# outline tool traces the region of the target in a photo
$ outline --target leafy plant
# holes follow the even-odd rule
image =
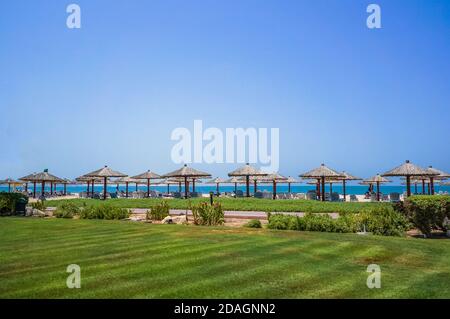
[[[77,206],[72,203],[68,202],[70,203],[66,203],[57,208],[55,212],[54,211],[54,216],[58,218],[72,218],[75,216],[80,214],[81,209]]]
[[[215,203],[212,205],[208,205],[210,204],[204,202],[192,207],[191,208],[193,216],[195,226],[196,225],[204,225],[209,226],[222,225],[224,222],[224,213],[222,207],[220,203]]]
[[[115,207],[105,204],[97,206],[88,206],[80,211],[80,219],[98,219],[117,220],[124,219],[129,217],[130,213],[128,209]]]
[[[31,203],[31,207],[34,209],[40,210],[41,211],[45,211],[47,207],[46,203],[44,201],[38,200],[37,202]]]
[[[18,193],[0,193],[0,215],[6,215],[15,214],[19,203],[22,202],[25,204],[29,203],[28,202],[28,197],[25,195]]]
[[[260,220],[256,219],[253,219],[249,221],[244,225],[244,227],[251,228],[262,228],[262,225]]]
[[[158,220],[158,221],[162,220],[166,217],[169,216],[169,209],[170,211],[169,205],[167,201],[162,201],[162,202],[153,207],[149,210],[147,211],[146,215],[146,219],[149,220]]]

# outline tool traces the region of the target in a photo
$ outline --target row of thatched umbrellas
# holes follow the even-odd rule
[[[411,193],[411,181],[416,182],[420,179],[424,184],[426,180],[430,184],[431,194],[434,194],[434,181],[449,178],[449,174],[431,167],[424,169],[407,161],[405,163],[383,174],[379,174],[371,178],[363,180],[346,172],[339,172],[324,165],[298,176],[304,179],[315,180],[318,196],[325,202],[325,184],[330,184],[330,189],[333,183],[342,183],[344,200],[346,196],[346,181],[362,180],[362,184],[373,185],[377,185],[377,199],[380,200],[380,184],[391,182],[384,177],[393,176],[400,176],[405,178],[408,197]],[[149,170],[141,174],[131,177],[127,175],[113,170],[106,166],[100,169],[76,178],[77,182],[86,183],[88,195],[90,184],[94,193],[94,184],[103,184],[103,198],[106,198],[107,186],[108,182],[119,184],[126,184],[126,191],[127,195],[129,183],[141,184],[145,181],[147,185],[147,196],[150,196],[150,190],[151,180],[166,179],[158,184],[167,184],[168,188],[170,184],[179,184],[179,191],[183,182],[185,191],[184,197],[187,198],[190,182],[195,192],[195,183],[205,178],[211,178],[210,174],[184,165],[179,169],[164,175],[159,175]],[[290,192],[291,184],[298,182],[290,177],[285,177],[277,173],[269,174],[247,164],[229,173],[230,179],[226,180],[219,178],[212,179],[207,183],[216,185],[219,194],[219,185],[223,183],[234,183],[236,192],[238,183],[246,183],[246,196],[250,198],[250,182],[254,182],[254,188],[256,193],[258,183],[271,183],[273,187],[273,198],[276,199],[277,183],[288,183],[288,192]],[[8,184],[10,189],[11,185],[16,185],[26,182],[26,191],[29,183],[33,183],[33,197],[36,193],[36,184],[41,182],[43,191],[46,183],[51,184],[52,193],[54,184],[64,184],[64,193],[66,193],[66,185],[72,183],[68,180],[57,177],[44,170],[44,172],[31,174],[21,178],[17,181],[10,179],[0,182],[0,184]],[[110,178],[117,178],[111,182]]]

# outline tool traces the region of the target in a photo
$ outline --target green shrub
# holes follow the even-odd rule
[[[2,192],[1,194],[0,192],[0,215],[8,215],[15,214],[17,211],[17,205],[18,205],[20,201],[24,201],[25,204],[28,203],[28,197],[25,195],[18,193],[6,193]]]
[[[262,224],[261,224],[260,220],[256,219],[253,219],[249,221],[244,225],[244,227],[251,228],[262,228]]]
[[[402,208],[398,208],[403,210],[404,213],[414,226],[418,228],[421,232],[427,236],[431,235],[432,230],[446,230],[449,228],[444,223],[445,219],[450,217],[450,196],[437,195],[433,196],[419,196],[421,195],[409,197],[404,203]]]
[[[194,223],[196,225],[204,225],[209,226],[222,225],[224,222],[224,213],[222,207],[220,203],[215,203],[212,205],[204,202],[195,206],[191,206],[191,210],[193,215]]]
[[[156,220],[160,221],[164,219],[165,217],[169,216],[169,205],[167,201],[163,201],[155,206],[148,210],[146,216],[147,220]]]
[[[380,207],[382,206],[369,209],[363,209],[361,213],[355,215],[356,225],[361,232],[363,230],[365,225],[365,230],[372,233],[376,235],[395,236],[403,236],[406,231],[411,228],[411,224],[409,223],[407,218],[402,214],[396,211],[391,207]]]
[[[58,218],[72,218],[75,216],[80,214],[81,209],[76,205],[72,203],[68,202],[69,203],[65,203],[58,207],[54,213],[54,216]]]
[[[41,211],[45,211],[47,207],[46,203],[43,201],[38,200],[37,202],[31,203],[31,207],[34,209],[40,210]]]
[[[296,217],[291,215],[277,214],[268,214],[268,222],[269,220],[268,227],[269,229],[284,230],[299,230],[297,225],[298,221]]]
[[[127,209],[115,207],[105,204],[101,205],[95,206],[88,206],[81,210],[79,216],[80,214],[80,219],[96,219],[117,220],[124,219],[129,217],[130,213]]]

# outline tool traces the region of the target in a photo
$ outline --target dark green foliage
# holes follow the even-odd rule
[[[169,205],[167,201],[161,201],[163,202],[159,203],[153,207],[149,210],[147,212],[146,216],[147,220],[155,220],[160,221],[164,219],[165,217],[169,216]]]
[[[78,206],[72,203],[66,203],[58,207],[54,213],[54,216],[58,218],[72,218],[75,216],[79,215],[81,210]]]
[[[31,203],[31,207],[34,209],[40,210],[41,211],[45,211],[47,207],[46,203],[47,202],[38,200],[37,202]],[[64,203],[62,206],[65,205]]]
[[[445,219],[450,217],[450,196],[444,196],[440,195],[432,196],[422,196],[413,196],[409,198],[404,202],[403,207],[398,207],[398,209],[404,212],[404,213],[414,226],[418,228],[421,232],[427,236],[431,235],[432,230],[445,230],[449,227],[444,224]]]
[[[28,202],[28,197],[25,195],[18,193],[0,193],[0,215],[12,215],[16,213],[17,211],[18,206],[21,201],[25,204],[29,203]]]
[[[222,225],[224,222],[224,213],[222,207],[220,203],[215,203],[212,205],[204,202],[197,205],[192,206],[191,209],[193,216],[195,226],[196,225],[202,225],[211,226]]]
[[[244,225],[244,227],[251,228],[262,228],[262,224],[261,224],[260,220],[256,219],[253,219],[249,221]]]
[[[97,206],[88,206],[81,210],[80,215],[80,219],[97,219],[118,220],[128,218],[130,214],[128,210],[124,208],[119,208],[115,207],[105,204]]]

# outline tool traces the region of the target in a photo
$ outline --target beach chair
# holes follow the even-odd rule
[[[389,195],[385,194],[382,194],[382,201],[389,201]]]
[[[358,199],[356,195],[352,194],[350,196],[350,202],[358,202]]]
[[[316,191],[311,190],[307,192],[306,195],[306,199],[311,200],[317,200],[317,195]]]
[[[331,195],[331,201],[335,202],[339,202],[340,201],[340,197],[338,193],[333,192]]]
[[[399,202],[400,200],[400,194],[395,192],[394,193],[390,193],[389,198],[390,198],[390,202]]]
[[[235,195],[236,195],[237,198],[241,198],[244,197],[243,191],[241,190],[237,190]]]
[[[110,194],[111,199],[117,199],[118,198],[118,194],[116,193],[110,193]]]
[[[173,195],[174,198],[178,199],[182,198],[181,193],[179,192],[174,192]]]
[[[372,202],[376,202],[377,200],[377,195],[374,193],[372,193],[370,197],[370,201]]]
[[[263,197],[263,193],[259,191],[257,191],[254,195],[255,198],[259,198],[262,199]]]

